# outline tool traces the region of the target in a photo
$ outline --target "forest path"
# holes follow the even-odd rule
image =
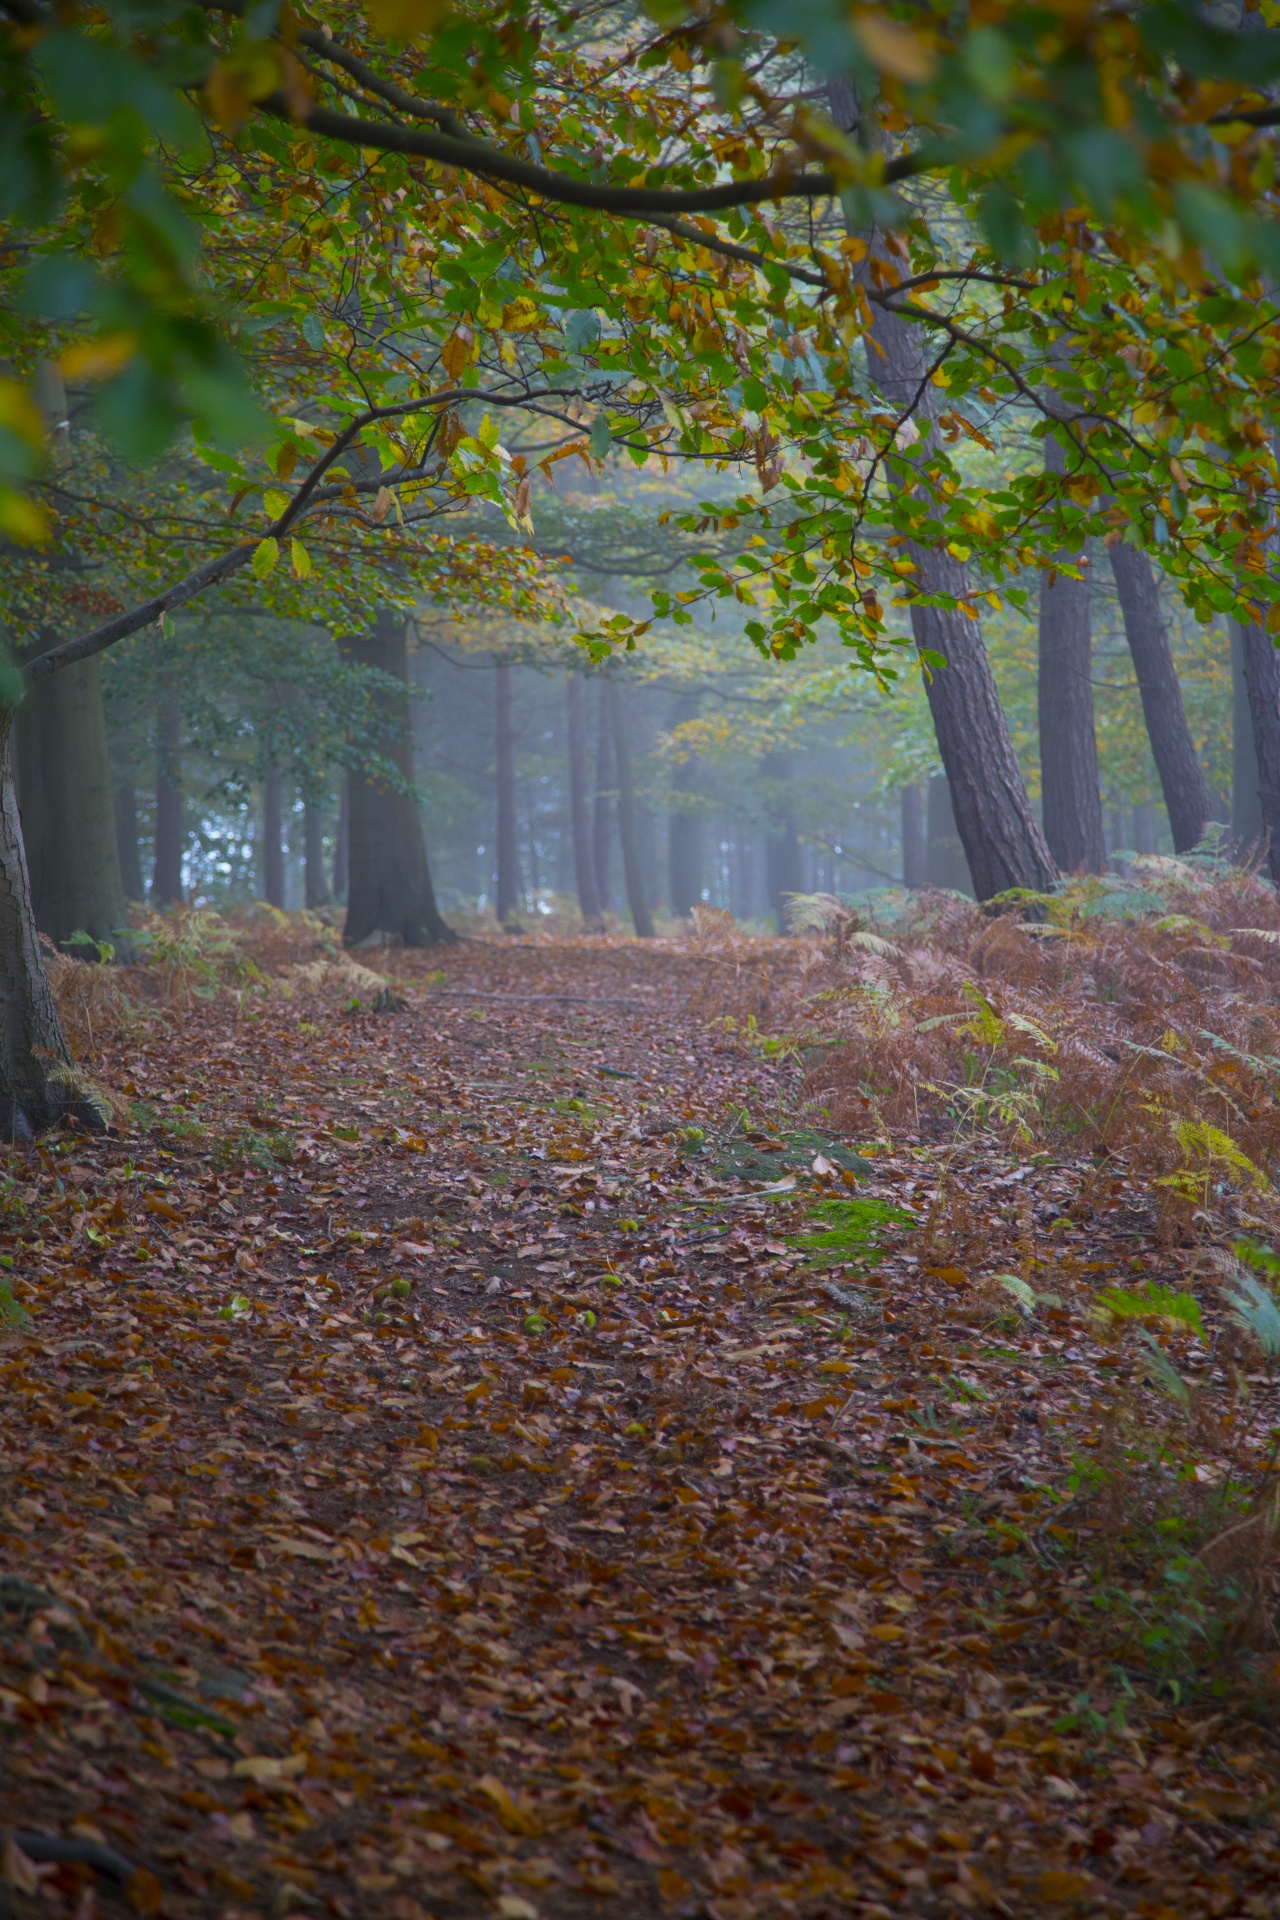
[[[36,1858],[105,1844],[144,1869],[129,1895],[144,1914],[528,1920],[1048,1912],[1183,1916],[1272,1913],[1278,1866],[1257,1755],[1223,1756],[1210,1724],[1140,1701],[1123,1728],[1061,1573],[1026,1552],[1026,1533],[1045,1524],[1090,1387],[1079,1325],[986,1338],[947,1313],[948,1278],[920,1279],[902,1244],[938,1173],[925,1150],[880,1151],[855,1191],[880,1201],[880,1292],[824,1276],[788,1244],[817,1196],[850,1194],[837,1168],[760,1199],[743,1175],[796,1164],[795,1069],[759,1060],[687,1003],[702,974],[687,951],[624,944],[481,945],[393,962],[406,1005],[385,1014],[344,1008],[335,993],[195,1001],[166,1023],[145,1022],[103,1071],[133,1092],[148,1130],[120,1140],[65,1142],[10,1162],[7,1241],[34,1315],[0,1350],[6,1479],[0,1581],[0,1756],[6,1821]],[[32,1866],[21,1846],[5,1870],[16,1915],[92,1914],[86,1865]]]

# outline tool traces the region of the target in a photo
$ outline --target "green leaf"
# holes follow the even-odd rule
[[[273,537],[267,537],[258,544],[251,563],[251,570],[257,579],[265,579],[274,571],[279,559],[279,542]]]
[[[602,413],[596,416],[592,426],[589,438],[589,448],[592,456],[598,460],[605,460],[614,441],[607,417]]]

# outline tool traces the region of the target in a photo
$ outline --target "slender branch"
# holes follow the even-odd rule
[[[255,542],[238,546],[209,561],[172,587],[93,629],[38,656],[25,667],[22,677],[29,688],[66,666],[91,657],[145,627],[231,576],[249,561],[256,546]]]
[[[841,181],[831,171],[797,172],[784,167],[756,179],[731,181],[704,188],[652,188],[596,184],[526,161],[511,153],[476,140],[386,122],[363,120],[289,97],[279,89],[256,103],[259,109],[320,136],[359,148],[388,151],[431,160],[458,170],[519,186],[549,201],[634,217],[716,210],[777,200],[826,198],[839,193]],[[882,177],[888,183],[917,173],[923,163],[916,155],[903,155],[887,164]]]

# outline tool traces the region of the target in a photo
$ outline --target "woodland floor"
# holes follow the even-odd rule
[[[943,1146],[907,1140],[874,1148],[857,1188],[915,1216],[886,1224],[866,1307],[789,1245],[814,1194],[850,1191],[815,1116],[798,1111],[799,1065],[760,1057],[688,1005],[699,969],[676,945],[511,942],[389,958],[406,1003],[385,1012],[346,1008],[333,991],[198,999],[124,1032],[94,1067],[138,1104],[119,1137],[60,1139],[10,1157],[4,1253],[32,1318],[0,1345],[0,1769],[8,1903],[20,1920],[136,1910],[173,1916],[524,1920],[1053,1912],[1174,1918],[1280,1914],[1276,1739],[1264,1715],[1121,1680],[1087,1613],[1089,1539],[1056,1522],[1075,1460],[1102,1437],[1118,1361],[1089,1321],[1072,1276],[1168,1270],[1123,1206],[1070,1218],[1078,1170],[947,1147],[947,1177],[990,1228],[990,1265],[1065,1273],[1061,1306],[990,1333],[960,1313],[966,1276],[910,1252],[939,1184]],[[752,1199],[789,1136],[795,1189]]]

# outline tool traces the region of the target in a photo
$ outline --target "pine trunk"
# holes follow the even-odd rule
[[[98,660],[91,659],[67,667],[32,688],[17,713],[15,731],[23,834],[37,928],[61,948],[80,933],[93,942],[116,942],[128,925],[116,830],[116,814]]]
[[[304,871],[305,905],[310,911],[330,904],[332,897],[324,866],[323,839],[323,818],[319,807],[312,799],[304,797]]]
[[[903,883],[904,887],[914,890],[926,885],[927,837],[924,797],[919,786],[904,786],[900,793]]]
[[[412,792],[398,791],[377,769],[352,769],[348,776],[348,906],[344,937],[348,947],[397,938],[410,948],[453,942],[456,938],[439,914],[430,875],[421,821]],[[387,726],[381,753],[397,768],[407,786],[412,782],[412,747],[409,723],[406,632],[403,618],[383,610],[368,637],[346,636],[338,645],[348,663],[376,668],[403,686],[403,694],[379,693],[376,700]]]
[[[1258,789],[1263,832],[1273,881],[1280,883],[1280,654],[1263,628],[1256,625],[1241,629],[1244,659],[1244,671],[1258,770]]]
[[[637,938],[653,938],[655,931],[645,892],[639,841],[634,779],[625,703],[614,680],[607,677],[602,684],[606,692],[613,736],[617,772],[619,828],[628,904]]]
[[[580,910],[585,924],[592,929],[599,927],[602,917],[597,885],[588,790],[588,757],[584,690],[581,676],[571,672],[566,679],[568,764],[574,872]]]
[[[263,898],[272,906],[282,910],[285,904],[285,868],[283,844],[283,799],[281,774],[277,767],[269,766],[264,777],[262,828],[262,874]]]
[[[1044,833],[1052,857],[1063,872],[1101,873],[1107,861],[1098,770],[1093,696],[1090,591],[1087,578],[1076,579],[1057,571],[1042,577],[1039,612],[1038,715]],[[1065,452],[1055,439],[1045,442],[1045,471],[1058,474],[1065,472]],[[1073,553],[1056,557],[1079,565],[1083,555]]]
[[[792,813],[789,789],[792,776],[791,762],[786,754],[776,751],[763,757],[760,771],[772,785],[769,810],[771,817],[765,861],[768,902],[779,934],[788,934],[788,897],[804,891],[802,852]]]
[[[333,896],[335,901],[345,904],[348,895],[350,828],[350,772],[344,772],[341,783],[338,821],[335,838],[333,874]]]
[[[699,808],[675,808],[668,817],[668,881],[670,908],[673,915],[687,918],[704,897],[704,814]],[[673,731],[697,713],[696,697],[685,695],[676,701],[671,713],[670,727]],[[696,763],[691,761],[678,771],[680,783],[687,792],[693,789],[696,778]]]
[[[945,773],[930,776],[927,791],[926,883],[930,886],[972,895],[974,890],[965,850],[957,830],[949,784]]]
[[[506,925],[516,913],[520,887],[512,670],[509,664],[499,664],[496,669],[496,729],[495,740],[497,813],[495,911],[500,924]]]
[[[1148,554],[1118,541],[1108,551],[1140,693],[1149,741],[1158,773],[1176,852],[1188,851],[1200,842],[1214,813],[1207,782],[1188,726],[1154,572]]]
[[[180,757],[181,739],[181,703],[176,690],[167,689],[162,697],[158,713],[157,771],[153,871],[151,897],[154,904],[161,906],[182,903],[182,860],[184,836]]]
[[[113,782],[113,801],[116,829],[117,851],[122,887],[126,900],[140,902],[146,897],[142,875],[138,829],[136,787],[131,776],[122,774]]]
[[[963,612],[915,602],[910,610],[916,648],[943,656],[947,664],[928,675],[926,687],[941,760],[947,775],[955,819],[978,898],[984,900],[1012,887],[1045,890],[1058,875],[1023,782],[978,622]],[[890,487],[909,493],[923,486],[921,471],[936,443],[937,390],[930,378],[928,338],[921,325],[874,306],[866,358],[868,372],[897,419],[913,421],[920,439],[907,451],[891,455],[886,467]],[[904,550],[916,569],[912,583],[920,595],[948,597],[972,606],[967,568],[943,547],[912,542]],[[838,125],[849,131],[860,118],[851,84],[839,80],[830,84],[830,107]],[[864,234],[870,249],[861,269],[872,285],[871,261],[889,258],[882,238]],[[864,145],[875,146],[882,138],[870,114],[862,130]]]
[[[70,1114],[92,1131],[104,1131],[105,1117],[97,1103],[82,1094],[75,1075],[42,960],[15,790],[11,736],[14,709],[0,706],[0,1139],[10,1143],[27,1140]]]
[[[1232,835],[1238,854],[1246,858],[1261,842],[1264,830],[1259,787],[1259,771],[1245,670],[1245,641],[1247,629],[1234,619],[1230,623],[1232,670],[1232,786],[1231,815]]]
[[[612,902],[610,878],[615,801],[615,783],[613,743],[607,683],[603,678],[600,683],[596,765],[596,788],[592,836],[596,891],[602,914],[610,911]]]

